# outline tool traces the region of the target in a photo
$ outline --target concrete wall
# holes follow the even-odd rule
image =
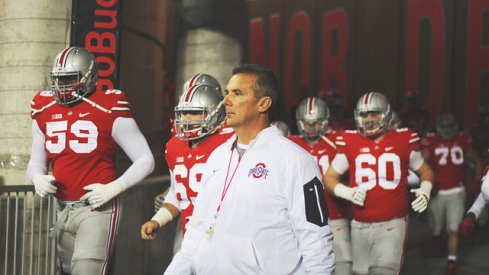
[[[31,99],[38,90],[47,88],[50,82],[48,73],[51,67],[55,54],[69,43],[69,36],[71,5],[71,1],[61,0],[41,0],[37,1],[21,0],[1,0],[0,5],[0,123],[1,127],[0,136],[0,183],[13,185],[28,183],[25,175],[25,171],[29,156],[31,143],[31,120],[29,116]]]

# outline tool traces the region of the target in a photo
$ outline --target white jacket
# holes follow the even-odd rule
[[[239,157],[234,147],[236,135],[215,150],[207,161],[202,180],[202,189],[197,197],[193,216],[188,225],[181,251],[176,256],[164,274],[210,274],[214,275],[243,274],[331,274],[334,269],[334,257],[332,247],[332,234],[327,223],[328,218],[319,168],[312,156],[297,145],[281,135],[275,126],[263,130],[250,144],[237,167]],[[204,233],[211,223],[222,196],[226,173],[229,181],[237,166],[236,172],[224,198],[216,220],[212,237],[207,239]]]

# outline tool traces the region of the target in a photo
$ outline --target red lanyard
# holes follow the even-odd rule
[[[221,195],[221,198],[215,214],[209,226],[205,231],[205,237],[206,239],[210,239],[212,237],[216,220],[221,207],[221,205],[224,199],[231,184],[235,174],[238,168],[242,158],[244,156],[244,152],[238,160],[238,162],[233,172],[229,181],[228,183],[230,168],[234,151],[236,145],[233,145],[229,162],[228,166],[225,180],[223,188]]]
[[[233,172],[229,181],[228,183],[228,180],[229,174],[231,162],[232,162],[232,158],[234,153],[234,149],[233,147],[228,165],[225,181],[223,188],[223,190],[221,194],[221,198],[218,206],[216,211],[219,212],[221,205],[224,199],[231,184],[235,174],[238,168],[242,158],[244,154],[238,159],[238,162]],[[217,217],[217,212],[216,215]]]

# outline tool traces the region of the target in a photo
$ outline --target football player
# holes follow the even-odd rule
[[[97,90],[98,68],[94,55],[81,47],[70,47],[61,51],[56,57],[50,75],[52,83],[51,90],[37,92],[31,103],[32,129],[33,141],[30,159],[27,170],[28,176],[35,186],[36,193],[42,197],[53,194],[57,200],[57,219],[50,234],[57,239],[57,254],[61,260],[62,272],[76,274],[107,274],[108,261],[113,248],[121,211],[121,204],[118,195],[146,177],[154,169],[154,159],[147,143],[132,116],[127,95],[119,90]],[[115,160],[118,144],[134,163],[120,177],[116,177]],[[52,168],[52,175],[48,175],[49,163]]]
[[[320,168],[321,174],[325,173],[336,154],[336,147],[334,144],[334,131],[328,134],[328,128],[329,110],[325,102],[321,99],[317,97],[306,97],[299,105],[296,111],[296,115],[297,127],[299,132],[299,136],[290,136],[289,139],[293,141],[314,156]],[[351,267],[352,259],[350,243],[349,214],[350,203],[343,199],[334,197],[326,191],[324,194],[327,204],[329,215],[329,225],[333,233],[333,250],[335,254],[335,271],[337,275],[351,274]]]
[[[454,274],[457,250],[458,246],[458,233],[459,225],[463,217],[465,208],[464,164],[468,160],[475,164],[475,175],[480,175],[481,171],[481,162],[477,154],[471,145],[471,139],[468,134],[459,132],[458,124],[453,114],[446,112],[439,114],[436,120],[436,129],[435,133],[428,133],[423,141],[423,155],[433,169],[435,179],[434,186],[437,195],[432,197],[428,210],[429,223],[432,230],[433,239],[438,240],[443,228],[446,228],[448,235],[448,259],[446,270],[446,274]]]
[[[395,274],[400,271],[403,255],[404,245],[407,234],[408,194],[407,181],[408,169],[415,171],[422,181],[419,188],[411,190],[416,196],[411,206],[415,212],[423,212],[427,207],[431,192],[433,175],[430,167],[424,160],[419,149],[420,140],[418,134],[407,128],[392,130],[387,129],[391,118],[391,108],[388,100],[383,94],[376,92],[368,92],[358,99],[354,115],[358,131],[347,131],[337,136],[336,145],[338,152],[327,171],[325,176],[326,186],[331,193],[338,197],[352,201],[351,243],[353,259],[353,274]],[[349,186],[340,183],[340,176],[347,172],[351,173]]]
[[[223,97],[220,86],[212,76],[205,74],[197,74],[199,78],[204,78],[202,82],[208,84],[192,85],[197,77],[193,77],[183,86],[188,87],[181,96],[178,104],[175,108],[175,121],[176,135],[167,142],[165,154],[171,177],[171,186],[162,206],[151,220],[141,226],[141,235],[143,239],[148,240],[154,239],[158,230],[174,218],[181,212],[181,227],[184,235],[186,225],[192,215],[195,199],[200,188],[200,183],[203,167],[208,157],[213,150],[233,135],[232,129],[224,127],[225,111],[222,103]],[[174,247],[174,252],[179,250],[179,241]]]

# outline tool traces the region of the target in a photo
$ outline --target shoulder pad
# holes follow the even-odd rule
[[[130,106],[129,101],[127,95],[123,92],[119,90],[115,89],[110,89],[105,91],[105,95],[111,98],[108,98],[111,106],[110,109],[112,112],[125,111],[130,111]]]
[[[409,128],[399,128],[394,130],[396,130],[396,132],[403,133],[401,132],[406,132],[410,130]]]
[[[344,130],[344,133],[351,134],[355,134],[359,132],[356,130]]]
[[[52,95],[52,91],[38,91],[31,101],[31,118],[35,118],[41,112],[55,104],[56,104],[56,102]]]

